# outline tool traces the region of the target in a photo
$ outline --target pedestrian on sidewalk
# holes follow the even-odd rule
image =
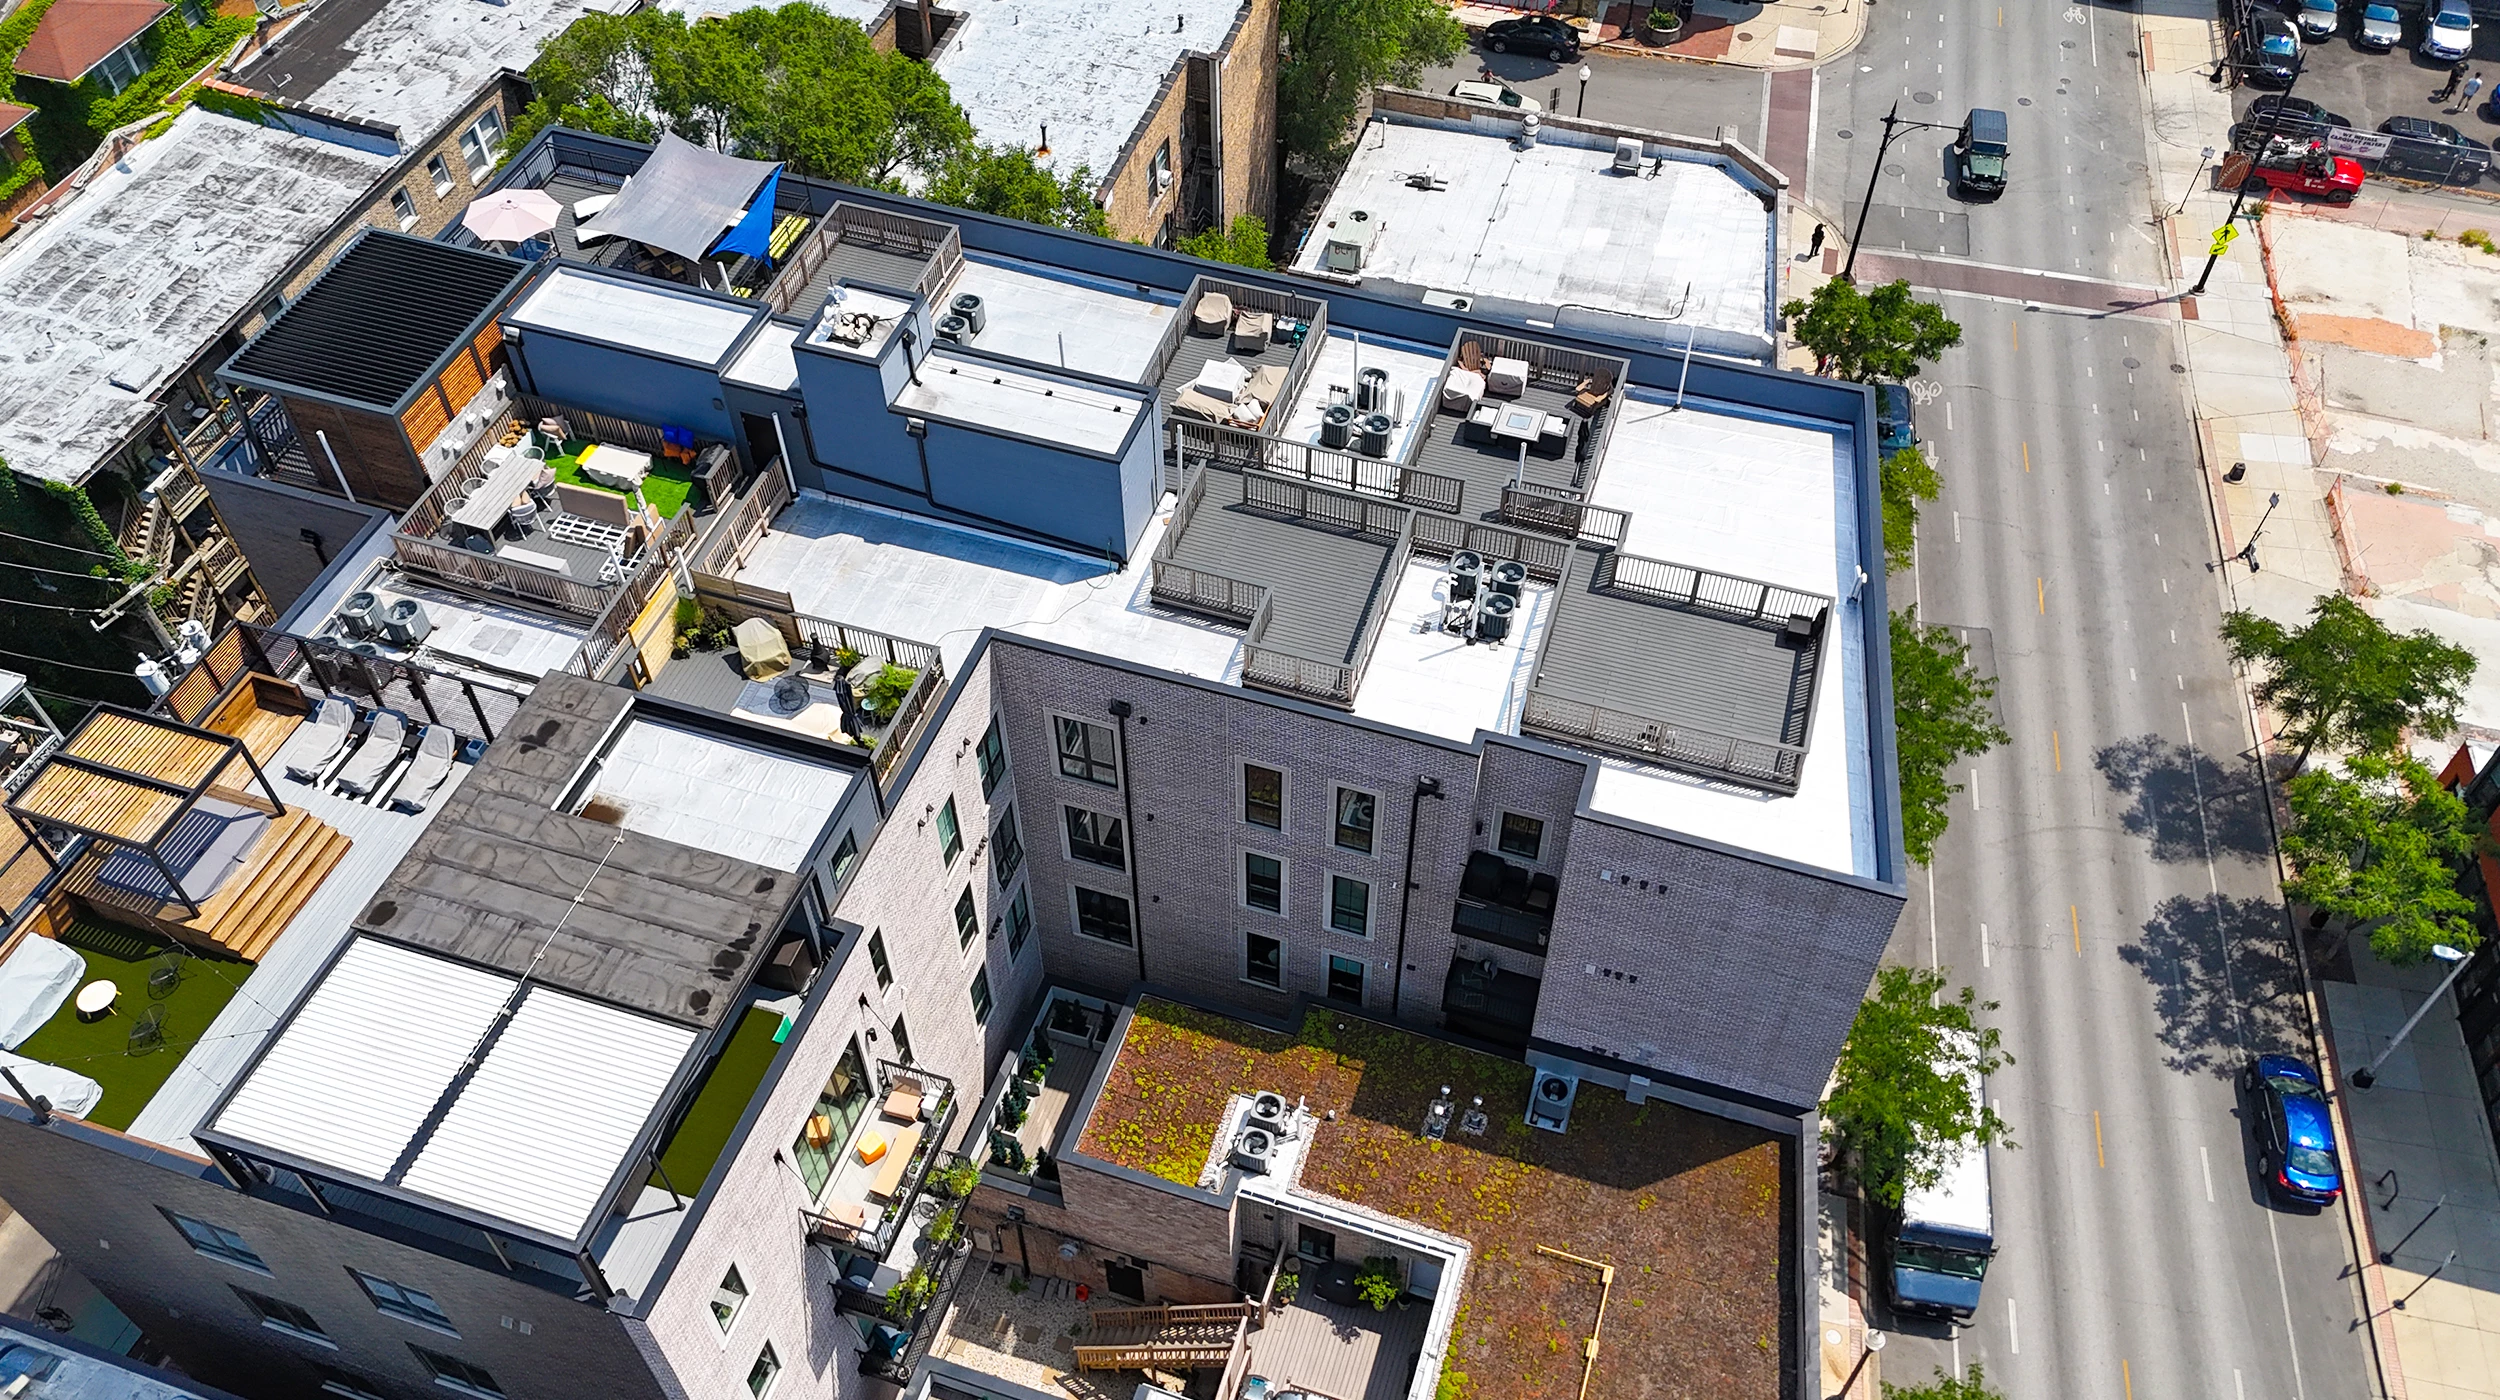
[[[1823,248],[1827,234],[1826,226],[1818,222],[1811,235],[1809,247],[1809,259],[1819,256]]]
[[[2466,82],[2457,110],[2462,111],[2472,107],[2476,95],[2483,85],[2483,75],[2476,73]]]
[[[2454,97],[2467,76],[2470,66],[2469,60],[2460,59],[2451,66],[2447,82],[2433,97],[2433,102],[2444,102]]]

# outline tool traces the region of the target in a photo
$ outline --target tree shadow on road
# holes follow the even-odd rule
[[[2153,858],[2164,862],[2194,861],[2206,856],[2208,838],[2214,856],[2264,857],[2271,851],[2265,792],[2257,771],[2237,761],[2223,762],[2201,749],[2177,745],[2158,734],[2148,734],[2111,743],[2098,751],[2093,762],[2113,791],[2133,797],[2133,805],[2121,816],[2125,831],[2148,840]]]
[[[2305,1031],[2305,1006],[2282,907],[2271,900],[2177,895],[2165,900],[2145,923],[2139,940],[2119,948],[2119,956],[2154,986],[2166,1065],[2180,1073],[2230,1076],[2248,1053],[2299,1044]]]

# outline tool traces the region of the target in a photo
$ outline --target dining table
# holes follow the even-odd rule
[[[491,532],[501,526],[516,501],[544,468],[544,462],[513,452],[500,465],[492,466],[477,483],[466,501],[451,514],[450,524],[472,530]]]

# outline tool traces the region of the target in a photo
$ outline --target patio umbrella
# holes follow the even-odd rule
[[[462,224],[482,240],[488,242],[517,243],[546,234],[555,228],[562,208],[559,201],[539,190],[522,189],[502,191],[471,203],[463,214]]]

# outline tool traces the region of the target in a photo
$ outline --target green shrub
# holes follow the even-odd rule
[[[890,722],[899,710],[918,676],[916,670],[889,663],[863,686],[859,697],[864,710],[873,721],[880,724]]]
[[[2480,228],[2471,228],[2459,234],[2456,241],[2462,245],[2477,249],[2488,254],[2500,254],[2500,245],[2496,245],[2490,234]]]
[[[956,1200],[967,1198],[978,1184],[980,1173],[978,1166],[970,1161],[961,1161],[935,1172],[931,1184],[940,1194]]]
[[[1396,1259],[1385,1256],[1368,1257],[1355,1277],[1354,1284],[1358,1297],[1378,1311],[1385,1311],[1403,1292],[1402,1276]]]
[[[937,1278],[922,1267],[914,1266],[893,1287],[887,1296],[884,1307],[886,1318],[896,1322],[909,1322],[933,1301],[937,1286]]]

